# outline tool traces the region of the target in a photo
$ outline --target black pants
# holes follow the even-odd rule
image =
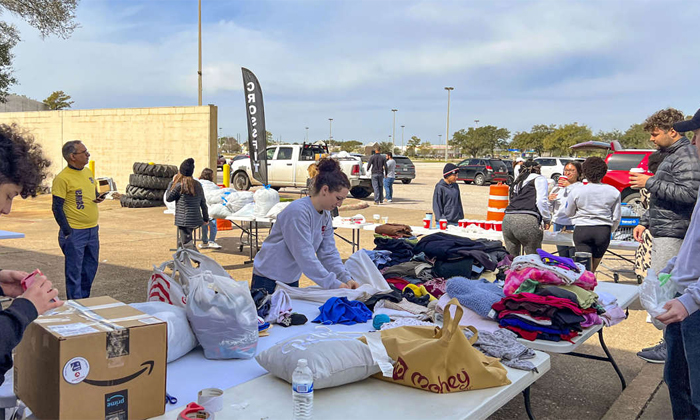
[[[573,236],[576,252],[587,252],[591,253],[593,258],[602,258],[607,250],[611,239],[611,226],[603,225],[597,226],[576,226],[574,232]]]
[[[269,294],[273,294],[275,290],[276,286],[276,282],[273,280],[259,275],[253,274],[251,285],[251,290],[256,289],[265,289]],[[292,283],[288,283],[289,286],[294,287],[299,287],[299,281],[297,281]]]
[[[189,247],[193,246],[192,242],[193,238],[193,230],[196,228],[178,226],[178,248]]]

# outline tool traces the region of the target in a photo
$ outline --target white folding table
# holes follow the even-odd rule
[[[0,230],[0,240],[5,239],[18,239],[23,238],[26,236],[22,233]]]
[[[349,240],[343,236],[336,232],[334,232],[335,236],[339,238],[345,242],[352,245],[352,252],[355,253],[355,251],[361,249],[360,242],[360,232],[368,226],[377,226],[375,224],[363,223],[358,224],[354,223],[348,223],[336,222],[334,219],[333,224],[334,231],[336,229],[348,229],[352,231],[352,240]],[[372,227],[371,231],[375,229]]]

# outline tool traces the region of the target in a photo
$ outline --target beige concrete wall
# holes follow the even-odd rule
[[[5,124],[15,123],[35,137],[53,163],[51,168],[54,175],[65,167],[66,163],[61,154],[61,147],[66,141],[78,139],[83,141],[96,164],[96,177],[113,177],[120,192],[124,192],[134,162],[151,162],[178,165],[187,157],[195,158],[195,177],[206,167],[215,169],[217,153],[217,107],[212,104],[207,106],[148,108],[46,111],[36,112],[16,112],[0,113],[0,123]]]

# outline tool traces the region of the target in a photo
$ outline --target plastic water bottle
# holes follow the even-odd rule
[[[294,406],[293,420],[307,420],[312,419],[313,403],[313,374],[309,367],[306,359],[300,359],[293,373],[292,384],[292,390]]]

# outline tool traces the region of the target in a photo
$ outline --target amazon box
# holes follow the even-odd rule
[[[165,407],[167,344],[167,323],[109,297],[100,297],[65,302],[63,306],[40,317],[28,326],[21,342],[15,351],[14,392],[32,411],[39,419],[98,419],[113,420],[142,419],[162,415]]]

